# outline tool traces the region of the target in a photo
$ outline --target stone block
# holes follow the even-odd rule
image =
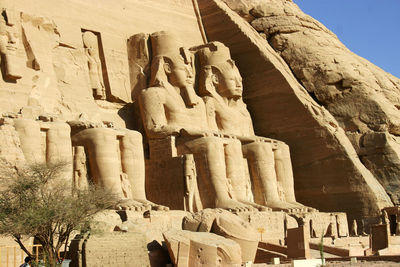
[[[388,230],[388,226],[385,224],[381,224],[379,225],[373,225],[372,224],[371,229],[370,248],[375,252],[389,247],[390,234]]]
[[[288,229],[287,234],[288,257],[293,258],[302,258],[309,259],[310,257],[309,237],[309,233],[308,232],[304,226],[301,226],[297,228]]]

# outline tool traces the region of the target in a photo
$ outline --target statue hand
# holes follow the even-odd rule
[[[205,136],[205,132],[203,131],[182,128],[180,131],[180,135],[182,136],[201,137]]]
[[[256,136],[237,136],[238,139],[242,142],[253,142],[257,141]]]

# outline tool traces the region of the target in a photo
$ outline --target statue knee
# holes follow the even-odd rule
[[[202,137],[204,138],[203,141],[204,142],[203,147],[206,152],[210,152],[217,151],[223,149],[223,144],[221,139],[217,137]]]
[[[246,145],[246,151],[248,155],[252,155],[257,158],[263,157],[273,158],[273,152],[272,147],[270,143],[259,142],[256,142]]]

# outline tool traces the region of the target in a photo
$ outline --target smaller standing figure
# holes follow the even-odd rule
[[[86,189],[88,186],[87,174],[86,161],[86,155],[83,146],[75,146],[74,149],[74,157],[73,161],[74,167],[74,182],[75,188],[80,189]]]
[[[333,238],[337,236],[336,229],[337,231],[336,224],[336,217],[332,214],[330,214],[330,218],[328,226],[325,233],[324,237],[329,237]]]
[[[93,95],[95,99],[105,100],[106,98],[105,88],[102,75],[102,69],[99,52],[98,43],[98,38],[94,33],[89,31],[85,31],[82,35],[84,45],[85,49],[85,54],[88,60],[89,75],[90,79],[91,87],[93,91]]]
[[[197,175],[195,163],[194,159],[193,154],[188,154],[184,155],[184,171],[186,187],[186,200],[185,202],[189,211],[189,212],[193,212],[201,210],[201,204],[197,183]]]
[[[382,210],[382,224],[384,224],[389,225],[390,223],[388,215],[386,211],[384,210]]]
[[[352,236],[358,236],[358,230],[357,221],[355,220],[354,219],[351,227],[350,234]]]
[[[120,176],[121,182],[121,186],[123,194],[125,198],[131,199],[133,198],[131,189],[131,185],[129,181],[128,176],[126,173],[121,173]]]

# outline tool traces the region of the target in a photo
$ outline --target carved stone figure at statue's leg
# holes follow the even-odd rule
[[[137,202],[142,203],[142,205],[150,208],[156,210],[168,210],[168,207],[156,204],[148,200],[147,199],[145,191],[145,167],[143,147],[142,140],[142,136],[139,132],[128,130],[124,130],[124,135],[120,138],[121,160],[122,168],[123,172],[127,174],[129,181],[131,185],[131,189],[132,199]]]
[[[227,143],[224,147],[225,151],[226,170],[227,176],[232,182],[234,198],[240,202],[244,204],[249,205],[255,208],[260,211],[265,211],[270,210],[268,207],[257,204],[254,202],[250,201],[250,196],[247,196],[248,193],[244,167],[244,161],[241,144],[240,140],[234,139],[226,139]]]
[[[274,154],[272,150],[272,146],[270,143],[262,142],[254,142],[243,146],[243,150],[244,150],[249,163],[252,178],[258,180],[261,187],[262,200],[262,204],[275,210],[279,210],[292,211],[298,207],[296,205],[283,201],[279,198],[277,180],[274,161]]]
[[[86,164],[86,155],[85,150],[83,146],[76,146],[74,147],[73,148],[73,168],[74,172],[73,177],[73,181],[74,187],[78,189],[87,189],[89,184],[88,180]]]
[[[196,167],[194,159],[193,154],[185,154],[183,158],[184,162],[185,189],[185,196],[186,194],[185,201],[186,209],[190,212],[196,212],[201,210],[202,206],[199,194],[197,180],[197,174]]]
[[[223,141],[218,137],[202,137],[193,140],[185,142],[185,145],[195,156],[204,158],[208,169],[208,178],[215,193],[215,208],[221,208],[234,211],[252,211],[256,209],[249,205],[240,202],[230,197],[228,191],[228,187],[226,175],[226,169],[224,147]]]

